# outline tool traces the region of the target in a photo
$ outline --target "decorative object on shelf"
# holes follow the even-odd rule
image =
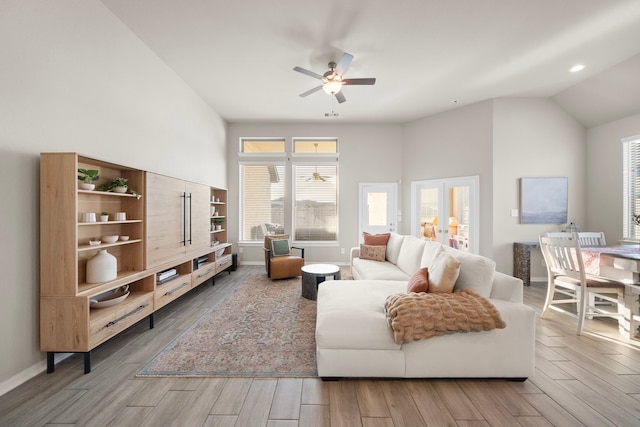
[[[90,240],[89,243],[90,246],[97,246],[101,244],[101,241],[99,240]]]
[[[222,228],[222,226],[223,218],[219,217],[213,219],[215,226],[215,230],[221,230]]]
[[[86,279],[87,283],[100,283],[115,279],[117,276],[117,261],[116,257],[108,253],[106,249],[100,249],[97,254],[87,261],[86,268]]]
[[[114,243],[118,240],[119,236],[117,235],[109,235],[107,236],[102,236],[101,239],[103,242],[108,243]]]
[[[121,302],[128,297],[130,293],[129,288],[129,284],[121,287],[101,294],[90,298],[90,308],[103,308],[115,305]]]
[[[126,213],[124,212],[118,212],[116,213],[115,214],[115,220],[118,221],[126,221]]]
[[[220,248],[222,249],[217,249],[215,252],[216,258],[219,258],[224,254],[225,248]]]
[[[93,212],[85,212],[87,213],[83,213],[82,218],[83,222],[91,223],[95,223],[96,221],[96,214]]]
[[[112,180],[99,186],[98,189],[100,191],[122,193],[126,193],[128,192],[134,195],[140,200],[141,196],[134,189],[130,187],[126,178],[119,177]]]
[[[99,179],[99,170],[93,170],[81,168],[77,168],[78,175],[78,180],[82,181],[80,184],[80,188],[84,190],[92,190],[95,188],[95,184],[92,183]]]
[[[121,235],[120,237],[119,235],[119,240],[123,241],[127,241],[129,240],[129,236],[127,235]]]
[[[108,212],[101,212],[100,217],[100,221],[103,222],[108,222],[109,218],[109,216]]]

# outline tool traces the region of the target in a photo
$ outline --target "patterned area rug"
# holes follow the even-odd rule
[[[197,320],[191,327],[169,345],[136,375],[141,377],[174,376],[207,377],[212,376],[257,377],[317,377],[315,353],[315,336],[316,302],[301,297],[301,278],[272,281],[261,273],[251,275],[230,294]]]

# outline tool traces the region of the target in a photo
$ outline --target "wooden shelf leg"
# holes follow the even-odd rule
[[[84,373],[87,374],[91,372],[91,351],[89,351],[84,353]]]
[[[47,373],[53,373],[55,369],[55,362],[54,358],[55,352],[47,352]]]

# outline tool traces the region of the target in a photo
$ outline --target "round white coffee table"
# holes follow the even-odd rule
[[[330,264],[310,264],[302,267],[302,290],[301,292],[303,297],[312,300],[317,300],[317,295],[318,285],[325,280],[330,279],[339,280],[341,277],[339,266]]]

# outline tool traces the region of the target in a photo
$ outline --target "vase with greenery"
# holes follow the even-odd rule
[[[102,185],[97,188],[101,191],[111,192],[124,193],[128,192],[134,195],[139,199],[141,197],[134,189],[130,187],[126,178],[118,177],[120,178],[115,178],[110,181]]]
[[[94,190],[95,186],[94,182],[99,179],[99,170],[93,170],[82,168],[77,168],[78,176],[77,174],[78,180],[82,181],[80,185],[81,188],[87,190]]]

